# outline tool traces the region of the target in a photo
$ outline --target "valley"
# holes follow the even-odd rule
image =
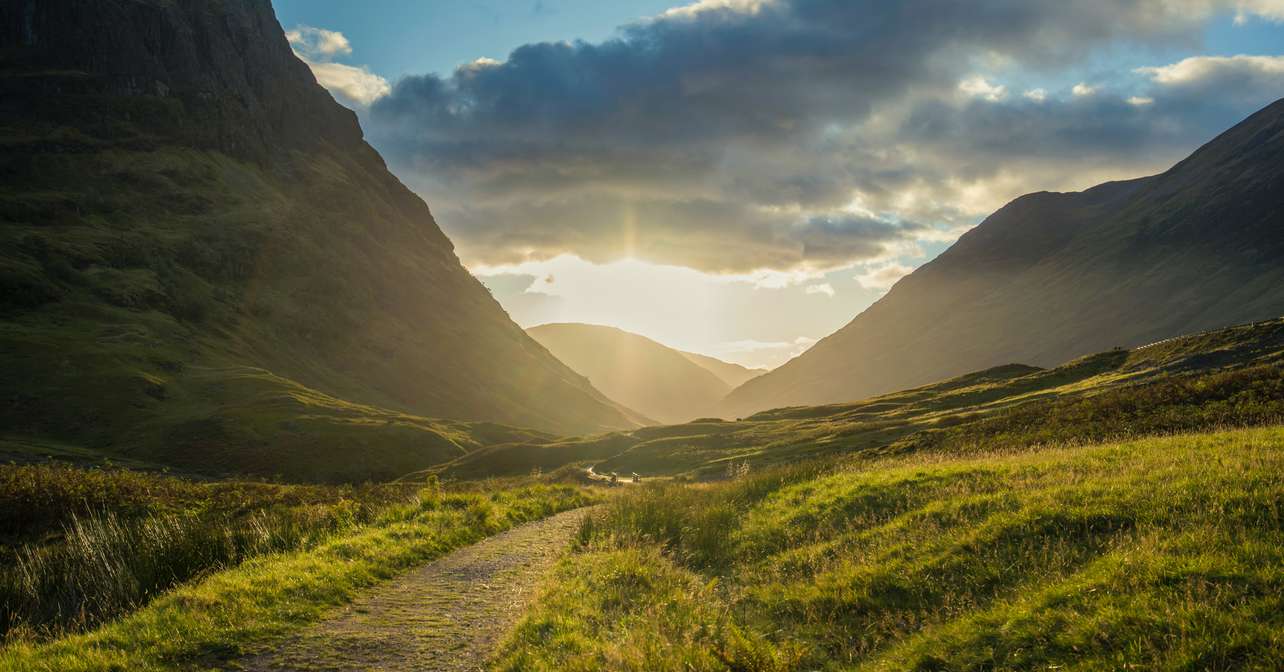
[[[854,403],[776,409],[733,421],[714,419],[574,439],[492,446],[465,455],[436,470],[447,477],[474,478],[492,474],[525,474],[533,469],[552,470],[570,463],[593,463],[603,472],[679,475],[701,480],[721,478],[739,463],[758,468],[838,455],[876,457],[907,452],[968,450],[981,445],[992,449],[1061,442],[1102,440],[1123,436],[1273,422],[1284,416],[1280,371],[1284,363],[1284,320],[1274,320],[1161,342],[1134,350],[1116,349],[1081,358],[1047,370],[1013,363],[930,385]]]
[[[527,333],[611,399],[663,424],[675,424],[715,414],[723,398],[738,386],[764,372],[721,361],[711,357],[673,349],[645,337],[609,327],[579,324],[547,324],[528,329]]]
[[[1199,54],[1163,67],[1113,60],[1283,30],[1269,2],[1228,5],[976,3],[976,8],[907,3],[705,2],[671,7],[553,2],[475,12],[434,2],[361,5],[320,0],[7,0],[0,13],[0,672],[391,670],[734,672],[886,670],[1278,670],[1284,657],[1284,100],[1277,100],[1284,56]],[[1114,74],[1048,91],[1018,77],[1084,77],[1089,62]],[[1036,191],[995,206],[1045,180],[1084,191]],[[1122,180],[1117,171],[1162,163],[1156,174]],[[453,72],[421,71],[448,50]],[[412,28],[414,40],[377,33]]]

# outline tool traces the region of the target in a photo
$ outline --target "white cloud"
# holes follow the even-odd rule
[[[1007,91],[1005,86],[993,84],[980,76],[974,76],[960,81],[958,87],[959,91],[970,97],[979,97],[992,102],[996,102],[1003,99],[1006,95]]]
[[[285,33],[296,55],[311,68],[318,83],[342,99],[360,106],[369,106],[377,100],[391,93],[392,87],[386,79],[372,72],[365,66],[354,66],[333,62],[336,56],[352,54],[351,42],[340,32],[308,26],[300,26]]]
[[[1166,66],[1136,68],[1136,72],[1148,76],[1156,83],[1167,86],[1178,86],[1198,84],[1214,78],[1230,75],[1249,75],[1284,76],[1284,56],[1265,56],[1237,55],[1235,56],[1205,56],[1191,57]]]
[[[915,268],[893,261],[878,265],[867,265],[865,272],[854,277],[863,287],[871,290],[888,291],[898,280],[912,272]]]
[[[1234,21],[1235,25],[1243,25],[1247,23],[1248,17],[1254,15],[1273,22],[1284,22],[1284,0],[1239,0],[1236,4],[1236,13]]]
[[[1130,105],[1139,107],[1153,104],[1155,100],[1151,97],[1139,96],[1131,96],[1124,101]]]
[[[371,72],[364,66],[358,67],[329,62],[313,62],[303,59],[311,68],[319,83],[328,90],[363,106],[368,106],[391,92],[391,86],[386,79]]]
[[[1094,87],[1082,82],[1080,82],[1073,87],[1072,90],[1073,95],[1077,97],[1089,96],[1095,93],[1096,89]]]
[[[661,18],[693,18],[705,12],[718,11],[729,11],[748,14],[756,14],[765,6],[772,4],[773,0],[700,0],[691,4],[669,9],[661,14]]]
[[[824,294],[830,297],[835,296],[835,289],[828,283],[823,283],[819,284],[806,286],[805,294]]]
[[[1047,96],[1046,90],[1042,88],[1038,88],[1034,89],[1028,90],[1023,94],[1025,98],[1038,102],[1042,102],[1046,100]]]
[[[308,26],[300,26],[286,32],[286,37],[297,53],[304,55],[315,60],[323,60],[332,58],[339,55],[348,55],[352,53],[351,43],[341,32]]]

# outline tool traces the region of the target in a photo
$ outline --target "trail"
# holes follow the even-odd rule
[[[275,651],[242,662],[243,669],[258,672],[279,672],[285,670],[345,671],[366,670],[467,671],[480,670],[501,639],[521,616],[542,576],[565,551],[587,510],[579,509],[529,523],[461,549],[377,587],[335,615],[300,634]]]

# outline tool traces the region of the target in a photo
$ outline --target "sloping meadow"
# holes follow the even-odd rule
[[[1083,447],[1052,447],[987,454],[918,454],[860,463],[811,464],[767,471],[715,485],[657,485],[637,490],[609,505],[582,529],[580,551],[565,560],[537,606],[508,641],[497,662],[505,670],[782,670],[786,669],[953,670],[1034,669],[1273,669],[1284,656],[1284,429],[1270,428],[1163,437]]]

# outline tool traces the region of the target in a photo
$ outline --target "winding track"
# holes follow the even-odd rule
[[[242,669],[257,672],[280,672],[286,670],[341,672],[360,670],[410,671],[478,671],[533,598],[539,581],[566,549],[587,510],[579,508],[518,527],[459,550],[401,576],[372,590],[328,619],[304,631],[277,650],[242,662]]]

